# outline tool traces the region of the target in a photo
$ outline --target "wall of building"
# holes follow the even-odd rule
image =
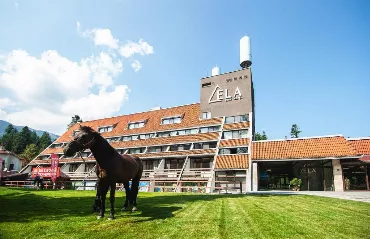
[[[202,116],[202,112],[211,112],[211,117],[231,116],[248,114],[253,111],[253,99],[252,88],[251,69],[245,69],[237,71],[200,79],[200,105],[201,113],[200,117]]]
[[[13,155],[9,154],[0,154],[0,158],[4,159],[3,160],[3,168],[7,168],[9,171],[10,165],[10,164],[14,164],[14,170],[19,171],[21,170],[22,166],[22,160],[21,160],[17,157]]]

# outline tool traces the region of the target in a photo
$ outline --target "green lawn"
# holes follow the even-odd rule
[[[67,190],[59,191],[38,191],[23,189],[0,188],[0,238],[136,238],[140,239],[149,238],[297,238],[370,238],[370,204],[329,198],[299,195],[283,195],[279,196],[259,195],[212,195],[169,193],[140,193],[138,199],[139,212],[119,212],[124,199],[124,192],[116,192],[116,220],[110,221],[105,218],[101,220],[96,220],[96,214],[90,213],[94,195],[94,191],[71,191]],[[107,210],[106,218],[110,214]]]

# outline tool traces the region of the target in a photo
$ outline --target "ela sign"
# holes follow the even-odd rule
[[[209,103],[213,103],[225,101],[227,102],[233,100],[238,100],[242,99],[242,95],[238,87],[236,89],[233,96],[232,94],[230,97],[228,89],[222,90],[217,84],[209,99]]]

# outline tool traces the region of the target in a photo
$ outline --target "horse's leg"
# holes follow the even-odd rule
[[[100,212],[97,218],[99,219],[103,217],[104,217],[105,209],[105,205],[106,195],[108,191],[109,185],[107,181],[100,181],[99,186],[101,194],[101,203]]]
[[[100,210],[101,204],[101,194],[99,184],[99,179],[97,182],[96,195],[93,206],[93,208],[92,212],[95,213],[93,212],[98,212]]]
[[[124,185],[126,195],[125,202],[121,210],[122,211],[126,211],[129,205],[129,202],[131,202],[131,191],[129,186],[129,182],[125,182],[123,183]]]
[[[110,207],[111,205],[110,211],[110,215],[108,219],[111,220],[115,219],[114,214],[114,208],[115,196],[116,184],[115,182],[110,184]]]
[[[137,205],[136,201],[138,193],[139,183],[140,182],[139,179],[134,178],[132,181],[131,191],[132,197],[132,202],[133,206],[132,211],[137,211]]]

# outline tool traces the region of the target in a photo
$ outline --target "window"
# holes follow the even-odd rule
[[[145,148],[143,147],[141,148],[130,148],[128,152],[130,154],[139,154],[144,152],[145,150]]]
[[[238,147],[236,148],[223,148],[219,150],[219,154],[221,155],[222,154],[244,154],[248,153],[248,147]]]
[[[169,137],[171,132],[159,132],[158,135],[158,137]]]
[[[153,133],[149,133],[151,134],[145,134],[139,135],[139,138],[142,139],[147,139],[152,138],[156,135]]]
[[[151,153],[158,152],[163,152],[167,151],[168,146],[157,146],[153,147],[151,147],[147,150]]]
[[[200,133],[204,133],[213,132],[219,131],[219,128],[221,127],[217,126],[213,126],[209,127],[204,127],[200,128]]]
[[[203,142],[201,143],[194,143],[194,149],[207,149],[216,148],[217,144],[217,142]]]
[[[170,151],[177,151],[186,150],[190,150],[191,144],[182,144],[178,145],[171,145],[170,147]]]
[[[209,83],[204,83],[202,84],[202,88],[208,87],[211,86],[212,82],[207,82]]]
[[[107,132],[111,132],[113,130],[113,126],[102,126],[104,127],[99,127],[98,130],[99,133]]]
[[[74,130],[73,129],[72,136],[76,136],[80,131],[81,130]]]
[[[167,124],[181,123],[182,116],[181,118],[181,116],[178,116],[174,117],[162,118],[162,124],[166,125]]]
[[[124,154],[126,150],[127,149],[117,149],[117,152],[120,154]]]
[[[211,117],[211,112],[203,112],[202,115],[202,119],[210,119]]]
[[[131,129],[144,127],[145,123],[145,121],[141,121],[137,122],[129,122],[128,125],[128,129]]]
[[[9,166],[9,171],[15,170],[14,169],[14,163],[11,163]]]
[[[247,133],[248,135],[248,130],[235,130],[233,131],[224,131],[223,134],[223,139],[233,139],[242,138],[246,138],[248,137]]]
[[[246,122],[248,121],[248,115],[239,115],[237,116],[233,116],[225,117],[225,123],[227,124],[231,123]]]

